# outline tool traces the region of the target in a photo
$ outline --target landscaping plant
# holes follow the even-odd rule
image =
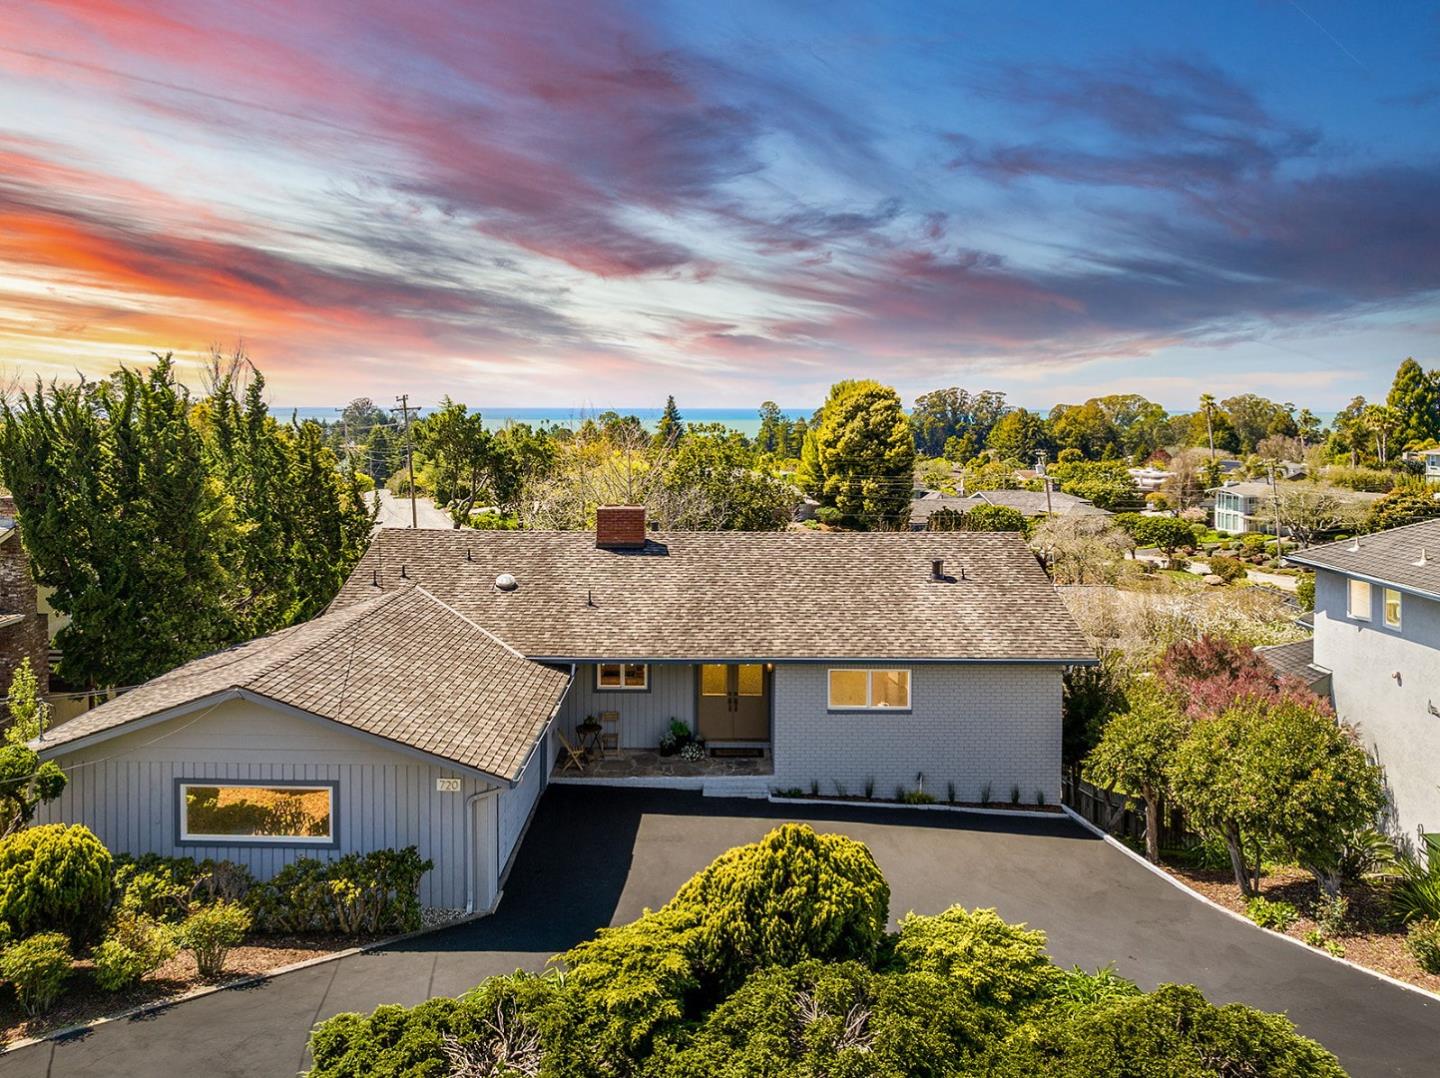
[[[1422,969],[1431,974],[1440,974],[1440,921],[1428,919],[1411,922],[1407,932],[1406,947]]]
[[[252,916],[248,910],[236,903],[224,899],[193,909],[179,928],[179,939],[182,946],[192,954],[202,979],[216,979],[223,971],[225,961],[232,949],[242,942],[252,923]]]
[[[1250,898],[1246,905],[1246,912],[1250,919],[1261,927],[1284,933],[1299,919],[1299,912],[1293,904],[1280,900],[1272,900],[1259,896]]]
[[[14,987],[18,1001],[27,1014],[35,1016],[49,1010],[58,998],[71,971],[72,959],[69,942],[64,934],[59,932],[43,932],[7,946],[0,953],[0,976]]]
[[[1400,877],[1391,894],[1392,907],[1396,915],[1405,923],[1417,920],[1440,921],[1440,834],[1426,834],[1425,839],[1427,848],[1425,858],[1407,853],[1399,859]]]
[[[121,911],[116,917],[107,936],[92,952],[96,984],[108,991],[118,991],[128,987],[156,970],[175,955],[179,948],[178,932],[174,927],[147,915]]]
[[[1236,1004],[1214,1008],[1193,987],[1165,986],[1150,995],[1109,971],[1064,971],[1049,962],[1043,933],[1003,922],[992,910],[951,909],[935,916],[907,915],[898,933],[885,934],[888,888],[863,844],[792,823],[723,856],[684,885],[671,902],[629,924],[608,928],[556,959],[566,970],[493,977],[459,999],[432,999],[414,1008],[383,1006],[370,1015],[342,1014],[322,1023],[311,1033],[312,1078],[356,1078],[361,1075],[543,1075],[553,1078],[643,1075],[647,1078],[910,1078],[1133,1075],[1256,1075],[1337,1078],[1343,1074],[1331,1054],[1295,1032],[1288,1020]]]
[[[305,857],[286,865],[270,880],[252,889],[250,903],[255,907],[259,924],[267,931],[294,933],[320,932],[347,935],[369,935],[417,930],[420,926],[419,886],[421,877],[434,866],[432,861],[422,859],[414,846],[398,850],[380,850],[365,854],[350,854],[329,862]]]
[[[48,824],[23,830],[0,839],[0,919],[17,939],[52,930],[64,933],[77,948],[99,937],[110,909],[113,861],[109,852],[91,830],[81,825]]]
[[[1145,805],[1146,834],[1146,857],[1153,862],[1159,861],[1159,807],[1176,750],[1187,734],[1190,725],[1176,697],[1154,682],[1139,681],[1129,690],[1127,710],[1111,719],[1085,762],[1083,774],[1088,781],[1106,789],[1140,797]]]

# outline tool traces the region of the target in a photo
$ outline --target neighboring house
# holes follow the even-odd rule
[[[1319,696],[1327,697],[1331,695],[1330,672],[1314,662],[1314,636],[1298,641],[1285,644],[1259,646],[1254,648],[1255,653],[1265,660],[1278,675],[1299,680]],[[1305,626],[1313,630],[1313,624]]]
[[[28,658],[37,677],[42,694],[48,692],[50,639],[46,615],[42,611],[28,556],[23,547],[18,529],[15,502],[9,495],[0,495],[0,697],[4,697],[16,669],[23,659]]]
[[[1423,452],[1424,475],[1428,482],[1440,482],[1440,450],[1431,450]]]
[[[1048,497],[1044,491],[1010,490],[983,491],[964,497],[947,496],[932,491],[912,500],[910,518],[912,530],[925,530],[931,515],[942,509],[963,513],[980,505],[996,505],[1014,508],[1027,518],[1035,518],[1047,515],[1091,515],[1110,516],[1109,512],[1094,505],[1091,501],[1052,489]]]
[[[1229,483],[1206,491],[1213,496],[1212,523],[1214,530],[1235,535],[1257,532],[1273,533],[1275,526],[1275,487],[1267,482],[1249,481]]]
[[[1161,491],[1166,482],[1173,477],[1175,473],[1158,467],[1147,466],[1128,469],[1128,473],[1135,482],[1138,489],[1143,493],[1152,493]]]
[[[1059,800],[1062,672],[1095,658],[1036,559],[1018,536],[999,533],[650,533],[641,507],[603,507],[595,533],[385,529],[379,533],[328,613],[303,625],[181,667],[46,734],[37,747],[77,777],[40,818],[86,822],[113,850],[239,859],[263,877],[297,856],[415,844],[436,863],[421,892],[425,906],[489,910],[550,772],[586,717],[615,712],[621,752],[652,753],[675,720],[701,735],[712,753],[744,755],[765,767],[721,791],[754,795],[794,787],[893,796],[897,787],[965,800]],[[307,834],[254,835],[254,804],[304,803]],[[700,777],[667,782],[712,790]]]
[[[1313,666],[1330,673],[1331,692],[1339,718],[1356,726],[1365,745],[1384,768],[1398,832],[1412,838],[1419,832],[1440,832],[1440,520],[1432,520],[1290,554],[1288,561],[1316,570]]]

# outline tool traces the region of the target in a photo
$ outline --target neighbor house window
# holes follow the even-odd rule
[[[829,671],[828,704],[830,710],[871,709],[905,709],[910,707],[910,676],[907,670],[835,669]]]
[[[1401,627],[1401,594],[1398,590],[1386,588],[1384,592],[1384,623],[1387,627],[1397,629]]]
[[[179,785],[180,836],[183,841],[212,841],[220,843],[282,841],[289,843],[329,844],[334,841],[334,787],[330,785],[248,785],[182,781]]]
[[[1371,620],[1371,587],[1368,582],[1354,579],[1348,581],[1348,615],[1355,620]]]
[[[596,665],[596,688],[602,690],[644,690],[648,688],[648,668],[647,664],[629,663],[601,663]]]

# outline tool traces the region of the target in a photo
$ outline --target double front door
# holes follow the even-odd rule
[[[770,741],[769,704],[769,676],[764,664],[756,663],[735,664],[702,664],[699,674],[698,723],[700,736],[707,741]]]

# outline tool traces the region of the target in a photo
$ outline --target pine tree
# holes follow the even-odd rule
[[[786,437],[786,421],[778,405],[772,401],[764,401],[758,411],[761,421],[756,440],[757,449],[762,453],[775,454],[784,452]]]
[[[915,446],[909,422],[896,391],[873,381],[847,381],[834,385],[821,412],[820,423],[811,426],[805,440],[796,477],[802,488],[855,525],[877,528],[897,525],[908,509],[914,482]]]
[[[1440,387],[1437,383],[1436,372],[1426,373],[1413,358],[1406,358],[1398,368],[1386,403],[1398,426],[1397,441],[1403,445],[1428,443],[1440,437]]]
[[[683,420],[676,405],[675,399],[672,395],[667,397],[667,401],[657,426],[655,435],[656,443],[667,448],[674,448],[683,433],[684,427]]]

